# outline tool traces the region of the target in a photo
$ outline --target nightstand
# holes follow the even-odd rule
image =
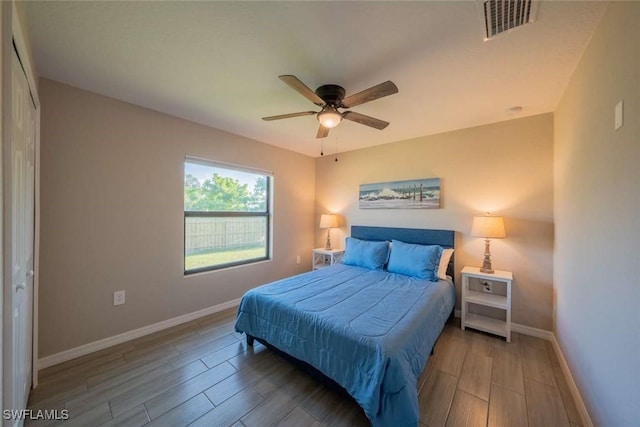
[[[507,342],[511,342],[511,288],[513,277],[512,272],[497,270],[492,274],[482,273],[478,267],[465,266],[461,271],[462,283],[461,326],[463,330],[467,327],[505,337]],[[506,319],[502,320],[469,312],[469,304],[494,308],[504,310]],[[501,286],[496,286],[495,282],[505,283]],[[492,293],[497,290],[503,291],[498,293]],[[474,280],[471,287],[470,279]],[[486,287],[485,282],[489,282]]]
[[[333,265],[340,262],[344,253],[344,249],[331,249],[318,248],[314,249],[313,248],[312,263],[313,270],[315,270]]]

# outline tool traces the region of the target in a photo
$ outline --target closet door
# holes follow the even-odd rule
[[[12,57],[12,133],[10,141],[11,147],[11,172],[10,194],[4,194],[11,199],[10,220],[12,230],[11,257],[12,276],[11,315],[11,349],[5,349],[6,353],[11,359],[12,372],[8,372],[12,386],[10,409],[21,409],[26,407],[31,382],[32,368],[33,307],[34,213],[34,186],[35,118],[35,108],[31,98],[26,77],[14,50]]]

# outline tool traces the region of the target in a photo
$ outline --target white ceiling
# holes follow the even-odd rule
[[[387,80],[395,81],[400,93],[356,107],[352,110],[391,122],[385,130],[380,131],[344,120],[325,141],[325,153],[333,153],[336,141],[340,152],[535,114],[554,111],[589,39],[606,6],[605,2],[571,1],[544,1],[540,3],[536,22],[483,43],[482,25],[475,1],[365,2],[304,1],[298,2],[199,2],[177,1],[158,2],[32,1],[26,3],[28,29],[38,75],[312,156],[320,155],[320,143],[314,138],[319,125],[313,115],[265,123],[260,117],[317,109],[313,104],[279,80],[278,75],[293,74],[313,89],[323,84],[340,84],[351,94]],[[520,115],[505,113],[512,106],[523,106]]]

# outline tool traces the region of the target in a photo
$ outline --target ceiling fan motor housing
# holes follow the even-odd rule
[[[346,94],[345,89],[338,85],[329,84],[327,85],[323,85],[317,88],[315,92],[317,95],[329,105],[340,106]]]

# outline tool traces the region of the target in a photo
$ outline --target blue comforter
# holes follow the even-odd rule
[[[444,281],[432,282],[388,272],[338,264],[331,267],[302,274],[261,286],[247,292],[241,300],[235,330],[262,339],[294,357],[310,364],[345,388],[356,400],[374,426],[417,426],[419,418],[417,380],[426,363],[432,348],[455,304],[455,291],[452,283]]]

